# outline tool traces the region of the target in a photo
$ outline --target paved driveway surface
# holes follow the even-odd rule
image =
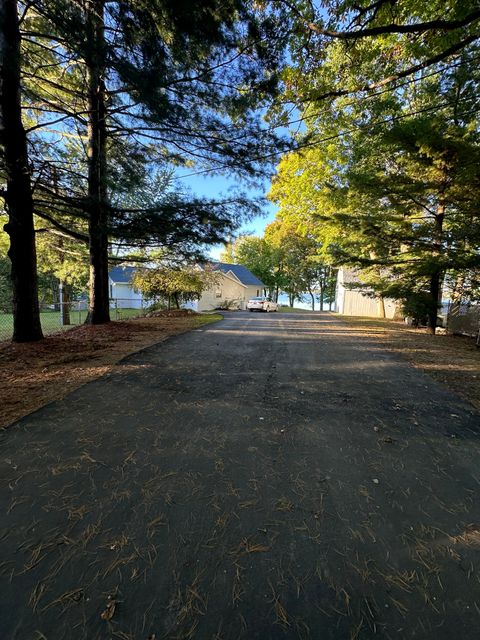
[[[26,418],[3,433],[0,440],[0,579],[0,636],[3,640],[190,639],[227,640],[396,638],[479,638],[480,604],[479,414],[449,391],[325,313],[304,315],[231,313],[224,321],[176,338],[127,358],[119,369]]]

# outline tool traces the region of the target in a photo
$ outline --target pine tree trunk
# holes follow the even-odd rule
[[[432,334],[436,333],[438,310],[438,305],[440,300],[441,290],[441,284],[443,273],[441,269],[438,267],[431,272],[430,281],[429,292],[431,299],[431,303],[428,315],[428,331]],[[442,248],[443,232],[443,225],[446,209],[444,199],[444,193],[442,192],[435,216],[434,244],[432,253],[435,257],[440,256]]]
[[[8,221],[4,228],[10,239],[9,257],[11,261],[11,273],[13,292],[13,342],[35,341],[43,338],[39,311],[33,203],[28,157],[26,134],[22,122],[20,88],[20,36],[17,4],[17,0],[2,0],[0,7],[1,105],[1,142],[6,174],[6,186],[5,200],[8,217]]]
[[[88,177],[89,225],[90,293],[89,311],[86,322],[90,324],[101,324],[110,321],[109,306],[108,263],[108,208],[106,182],[106,115],[104,74],[104,0],[91,0],[87,3],[88,21],[89,54],[86,60],[88,75],[88,95],[89,111],[88,134],[88,156],[89,160]]]
[[[402,305],[400,301],[396,301],[395,303],[393,317],[394,320],[403,320],[404,318],[404,314],[402,310]]]
[[[383,297],[384,296],[377,296],[377,301],[378,317],[384,319],[386,316],[385,305],[385,301]]]
[[[61,317],[61,322],[62,326],[67,326],[71,324],[70,317],[70,293],[69,286],[63,281],[61,281],[60,286],[62,286],[62,294]]]
[[[438,302],[440,294],[441,273],[440,270],[436,270],[435,272],[431,274],[429,291],[432,301],[431,309],[428,314],[428,333],[435,334],[437,325],[438,307]]]

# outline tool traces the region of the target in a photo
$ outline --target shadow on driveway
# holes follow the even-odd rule
[[[223,322],[180,336],[127,358],[119,369],[20,421],[2,434],[0,463],[2,504],[0,568],[3,585],[0,609],[1,639],[199,639],[220,640],[418,638],[474,637],[480,611],[478,572],[480,533],[478,413],[450,392],[376,345],[374,338],[360,339],[327,313],[294,315],[228,314]]]

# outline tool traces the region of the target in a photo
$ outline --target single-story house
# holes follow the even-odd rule
[[[134,289],[131,284],[131,280],[135,272],[136,268],[131,266],[119,266],[112,268],[109,272],[109,295],[111,302],[111,307],[141,309],[150,303],[143,298],[141,292]]]
[[[335,308],[338,313],[345,315],[371,317],[382,317],[379,300],[367,294],[365,288],[359,288],[355,289],[352,285],[361,284],[357,269],[338,268],[335,302]],[[392,319],[398,315],[398,302],[390,298],[384,298],[385,317]]]
[[[249,298],[263,295],[265,287],[263,283],[245,267],[242,265],[219,262],[212,264],[214,271],[218,271],[217,283],[203,292],[199,300],[192,303],[189,307],[199,311],[205,311],[214,309],[218,307],[227,306],[231,308],[246,309],[246,304]]]
[[[246,304],[249,298],[264,295],[264,284],[245,267],[240,265],[217,262],[210,264],[218,274],[216,284],[204,291],[200,299],[183,306],[200,311],[205,311],[226,306],[231,308],[246,309]],[[125,308],[141,308],[149,305],[149,301],[143,298],[142,294],[132,287],[131,280],[137,268],[130,266],[118,266],[111,269],[109,273],[109,294],[112,307]]]

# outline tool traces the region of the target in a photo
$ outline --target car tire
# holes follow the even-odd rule
[[[253,308],[252,310],[250,307],[249,312],[253,312]]]

